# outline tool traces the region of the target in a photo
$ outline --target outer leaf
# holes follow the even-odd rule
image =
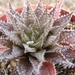
[[[64,41],[68,42],[70,44],[75,44],[75,32],[74,34],[70,34],[69,36],[64,39]]]
[[[66,67],[68,66],[69,67],[73,67],[74,65],[74,64],[68,61],[62,53],[58,52],[53,52],[51,53],[47,53],[45,56],[46,60],[49,61],[56,63],[55,64],[59,63],[57,64],[62,65]]]
[[[13,18],[10,18],[13,16],[19,19],[16,20],[21,20],[22,22],[21,18],[22,19],[19,13],[14,10],[10,2],[9,3],[9,11],[11,12],[7,12],[9,16],[11,21],[13,21]],[[14,20],[14,22],[15,22],[15,21]]]
[[[5,29],[11,31],[13,30],[13,25],[9,23],[0,21],[0,29]]]
[[[18,21],[19,17],[17,20],[17,16],[15,16],[15,13],[13,16],[11,12],[7,12],[8,16],[9,16],[14,29],[14,30],[18,32],[19,30],[19,26],[16,24],[19,20]]]
[[[75,50],[68,49],[64,51],[62,51],[62,52],[64,56],[68,59],[72,60],[75,59]]]
[[[63,24],[63,26],[68,24],[70,21],[73,13],[71,13],[69,14],[59,18],[58,19],[54,21],[54,26],[62,26]]]
[[[20,46],[22,46],[22,43],[20,42],[22,42],[19,37],[17,33],[12,31],[11,32],[4,30],[5,34],[9,39],[11,41],[16,44]],[[15,39],[14,40],[14,38],[15,38]]]
[[[0,44],[0,54],[1,54],[7,50],[9,50],[9,48],[7,48],[7,47]]]
[[[11,59],[10,54],[12,57],[11,53],[11,50],[8,50],[4,51],[4,52],[0,54],[0,62],[4,61],[2,60],[7,60]]]
[[[23,32],[25,32],[23,31],[27,29],[28,28],[24,25],[24,21],[23,24],[21,20],[24,20],[19,16],[21,15],[16,14],[12,15],[11,12],[9,13],[8,14],[11,20],[14,30],[20,33]]]
[[[17,69],[18,67],[18,74],[21,75],[32,75],[32,71],[33,69],[31,64],[27,58],[23,57],[18,59],[20,60],[19,61]]]
[[[68,43],[70,45],[75,46],[74,43],[75,45],[75,31],[74,30],[70,31],[71,30],[66,30],[61,32],[59,42],[62,42],[60,41]]]
[[[12,44],[12,42],[7,38],[9,37],[5,37],[3,34],[1,37],[0,35],[0,44],[1,44],[9,48],[11,48]]]
[[[61,25],[63,26],[55,26],[51,29],[50,33],[51,31],[51,34],[56,36],[59,35],[62,30],[65,30],[63,29],[67,26],[65,25]]]
[[[49,49],[49,50],[46,51],[46,53],[58,52],[60,52],[63,48],[64,47],[56,43],[52,45],[51,45]],[[64,49],[66,49],[65,47]]]
[[[53,63],[49,62],[44,62],[40,70],[39,74],[34,73],[36,74],[34,75],[56,75],[56,71],[54,66]]]
[[[75,32],[74,30],[65,30],[61,32],[60,35],[60,40],[58,41],[63,41],[63,40],[71,35],[73,35]]]
[[[22,51],[24,50],[14,45],[12,48],[12,52],[11,49],[9,49],[0,54],[0,61],[6,60],[10,60],[18,57],[22,55],[23,55],[24,52]]]
[[[24,54],[24,50],[21,48],[15,45],[13,45],[12,48],[12,50],[10,57],[12,58],[15,57],[14,58],[16,58],[23,55]],[[14,56],[12,57],[11,56],[11,55]]]

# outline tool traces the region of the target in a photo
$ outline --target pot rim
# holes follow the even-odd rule
[[[6,14],[4,12],[4,14],[0,16],[0,20],[5,21],[6,21]],[[15,11],[20,12],[23,10],[24,6],[21,6],[17,8],[16,7]],[[69,14],[69,11],[65,10],[66,9],[61,9],[61,14]],[[73,13],[71,20],[72,22],[75,21],[75,15]],[[49,10],[54,7],[50,5],[48,7]],[[36,7],[36,5],[32,5],[32,8],[35,9]],[[43,9],[45,9],[47,5],[43,5]]]

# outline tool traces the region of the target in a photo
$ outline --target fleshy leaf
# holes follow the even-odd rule
[[[62,26],[63,24],[63,26],[68,24],[70,22],[73,12],[69,14],[59,18],[56,20],[55,20],[53,25],[56,26]]]
[[[11,49],[12,47],[12,42],[8,39],[9,38],[4,35],[1,35],[0,38],[0,44],[7,47],[7,48]]]
[[[45,24],[49,19],[48,12],[48,6],[46,6],[46,8],[43,14],[40,16],[39,21],[41,26]]]
[[[23,19],[24,24],[28,27],[33,25],[37,17],[36,16],[31,7],[30,3],[27,1],[26,5],[27,5],[21,13],[22,21]]]
[[[71,34],[64,39],[64,41],[65,41],[71,44],[75,44],[75,33]]]
[[[50,18],[52,15],[55,21],[56,20],[58,19],[60,14],[61,8],[63,1],[64,0],[60,0],[59,4],[58,2],[57,4],[53,9],[52,7],[49,13]]]
[[[12,52],[11,53],[14,58],[16,58],[24,54],[24,50],[21,48],[15,45],[13,45],[12,48]],[[10,57],[12,58],[11,55]]]
[[[46,22],[48,23],[44,23],[46,24],[42,26],[42,28],[44,31],[44,35],[46,38],[48,34],[51,29],[51,28],[53,24],[53,18],[51,18]]]
[[[72,60],[75,59],[75,50],[68,49],[64,51],[62,51],[62,52],[64,56],[68,59]]]
[[[0,54],[1,54],[7,50],[9,50],[9,48],[7,48],[7,47],[0,44]]]
[[[39,73],[40,68],[42,65],[42,61],[40,61],[33,57],[30,57],[29,59],[33,67],[33,71],[36,71],[34,72]]]
[[[67,26],[65,25],[61,26],[55,26],[50,30],[52,31],[50,31],[52,35],[57,35],[55,36],[59,35],[62,30],[65,30],[63,29]]]
[[[4,30],[5,35],[9,38],[10,42],[11,40],[12,42],[17,44],[18,45],[22,46],[21,41],[18,34],[12,31],[10,32],[6,30]],[[15,38],[15,39],[14,40],[14,38]]]
[[[32,56],[36,57],[39,61],[44,61],[44,55],[46,51],[47,50],[42,50],[35,53],[32,53]]]
[[[32,48],[25,44],[23,44],[23,45],[25,49],[24,53],[32,52],[36,52],[36,49],[34,48]]]
[[[62,41],[69,36],[74,34],[75,32],[74,30],[65,30],[61,32],[60,35],[60,40],[58,41]]]
[[[0,29],[5,29],[11,31],[13,30],[13,25],[12,24],[0,21]]]
[[[64,0],[60,0],[60,1],[56,6],[56,8],[54,14],[54,20],[57,20],[59,17],[61,9],[62,4]]]
[[[40,70],[39,74],[34,73],[36,74],[34,75],[56,75],[56,71],[54,66],[53,63],[49,62],[44,62]]]
[[[68,61],[62,53],[58,52],[53,52],[51,53],[47,53],[45,56],[46,60],[49,61],[50,61],[56,64],[62,65],[66,67],[68,66],[69,67],[73,67],[74,65],[74,64]]]
[[[2,60],[8,60],[12,58],[9,56],[13,56],[11,54],[11,50],[8,50],[4,51],[4,52],[0,54],[0,62],[4,61]]]
[[[46,41],[44,45],[44,47],[47,47],[55,43],[56,41],[57,43],[57,36],[49,36]]]
[[[10,16],[10,17],[14,30],[21,33],[22,32],[23,33],[25,29],[26,31],[27,27],[21,22],[22,18],[21,19],[20,15],[16,14],[15,16],[15,14],[13,15],[10,13],[7,14]]]
[[[15,14],[16,13],[12,6],[10,2],[9,3],[9,11],[13,14]]]
[[[23,55],[24,51],[23,53],[23,49],[19,48],[19,47],[14,45],[13,47],[12,45],[12,49],[9,49],[0,54],[0,61],[6,60],[10,60],[18,57],[22,55]]]
[[[46,51],[46,53],[58,52],[60,52],[63,48],[64,47],[56,43],[52,45],[51,45],[49,50]],[[64,48],[65,49],[68,47]]]
[[[31,46],[36,48],[39,49],[43,46],[43,41],[44,43],[43,37],[41,40],[36,43],[32,44]]]
[[[52,16],[54,20],[54,16],[55,8],[57,7],[53,7],[52,9],[51,7],[49,14],[48,14],[50,18]]]
[[[59,42],[62,42],[60,41],[68,43],[69,44],[74,46],[75,42],[75,31],[74,30],[70,31],[71,30],[66,30],[61,32]]]
[[[62,46],[66,46],[70,48],[68,49],[74,50],[74,45],[73,44],[69,44],[69,43],[65,41],[61,41],[60,43]]]
[[[25,42],[29,41],[29,37],[25,34],[21,34],[21,38],[23,43],[27,43]]]
[[[34,12],[35,12],[36,16],[39,18],[43,13],[42,4],[42,0],[39,0],[38,4]]]
[[[8,16],[9,16],[14,29],[14,30],[18,31],[19,27],[18,29],[19,26],[15,23],[20,20],[16,19],[15,13],[13,16],[11,13],[12,12],[7,12]]]
[[[31,64],[27,58],[23,57],[21,57],[20,59],[19,57],[18,68],[17,66],[18,71],[17,69],[19,75],[32,75],[32,71],[33,69]]]

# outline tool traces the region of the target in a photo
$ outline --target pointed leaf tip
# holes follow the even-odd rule
[[[35,13],[38,18],[43,14],[42,5],[42,0],[40,0],[37,5],[36,10],[35,8]]]
[[[59,18],[56,20],[55,20],[53,25],[56,26],[65,26],[66,28],[66,25],[70,22],[73,12],[71,12],[71,13]]]
[[[64,0],[60,0],[60,1],[56,6],[55,13],[54,14],[54,18],[55,20],[58,19],[59,15],[60,15],[61,7],[63,3]]]
[[[9,3],[9,10],[11,14],[15,14],[15,11],[12,6],[10,2]]]

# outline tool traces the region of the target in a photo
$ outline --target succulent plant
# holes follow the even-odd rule
[[[62,64],[64,66],[74,67],[74,64],[71,62],[69,61],[75,59],[75,51],[74,47],[75,41],[74,39],[75,35],[75,31],[66,31],[65,28],[67,24],[71,21],[71,19],[73,12],[70,13],[63,16],[60,16],[61,6],[63,2],[63,0],[60,1],[56,6],[49,10],[47,5],[45,9],[42,8],[42,1],[40,0],[37,5],[35,10],[33,9],[32,8],[28,0],[26,3],[26,4],[25,8],[22,11],[21,13],[16,12],[12,7],[10,3],[9,4],[9,12],[6,13],[7,20],[6,22],[2,21],[0,21],[0,62],[6,60],[6,61],[18,58],[19,60],[17,64],[16,70],[17,70],[19,75],[34,75],[32,74],[39,75],[56,75],[55,63],[56,64],[58,63],[60,65]]]

